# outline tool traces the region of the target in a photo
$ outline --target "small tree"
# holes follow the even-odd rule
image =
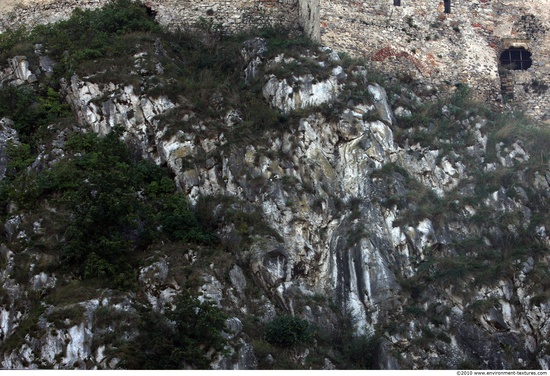
[[[268,324],[265,336],[267,342],[280,347],[292,347],[309,342],[312,338],[312,331],[309,322],[301,318],[288,315],[284,315],[277,318]]]
[[[126,353],[122,355],[124,359],[121,367],[131,369],[182,369],[188,367],[195,369],[209,369],[212,356],[223,352],[228,341],[222,336],[227,316],[220,309],[210,302],[200,302],[198,298],[188,293],[184,294],[178,298],[174,309],[166,312],[165,316],[149,309],[142,310],[138,326],[140,334],[134,342],[130,344]]]

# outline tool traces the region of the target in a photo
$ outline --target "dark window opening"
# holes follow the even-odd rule
[[[503,66],[513,70],[527,70],[532,64],[531,53],[523,47],[512,47],[502,52],[500,56],[500,62]]]
[[[444,0],[444,13],[451,13],[451,0]]]
[[[394,0],[393,3],[394,6],[401,6],[401,0]]]

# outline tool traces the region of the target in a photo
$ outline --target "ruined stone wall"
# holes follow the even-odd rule
[[[500,0],[494,2],[493,6],[495,15],[495,28],[493,34],[494,39],[498,41],[498,54],[510,47],[523,47],[532,53],[532,67],[524,71],[518,70],[507,70],[504,66],[499,70],[504,86],[504,92],[508,91],[508,96],[522,109],[530,116],[550,122],[550,0],[526,0],[520,1]]]
[[[165,0],[149,1],[141,1],[156,12],[156,18],[161,24],[169,26],[190,26],[202,19],[226,32],[244,30],[251,27],[283,25],[292,29],[302,30],[307,29],[316,32],[312,22],[318,23],[318,19],[308,12],[301,18],[302,10],[307,10],[309,3],[320,0],[230,0],[221,1],[205,0]],[[23,0],[2,0],[7,2],[0,10],[0,32],[9,27],[20,25],[31,27],[39,23],[46,23],[53,22],[68,18],[75,8],[90,9],[99,8],[111,0],[39,0],[35,1]]]
[[[220,26],[223,30],[238,31],[253,27],[273,26],[282,25],[298,30],[300,24],[297,0],[252,0],[212,1],[190,0],[185,1],[177,0],[159,0],[151,3],[157,12],[157,19],[161,24],[172,25],[191,25],[202,19],[210,22],[215,26]]]
[[[401,6],[394,5],[394,0],[368,0],[362,1],[333,0],[323,2],[321,8],[321,37],[322,43],[354,55],[365,56],[376,68],[411,78],[430,86],[451,88],[458,83],[465,83],[472,87],[476,96],[498,107],[512,101],[532,116],[545,120],[550,117],[550,106],[545,88],[548,83],[549,63],[548,25],[550,10],[550,0],[451,0],[451,12],[446,14],[443,0],[400,0]],[[529,70],[506,72],[504,77],[499,62],[500,53],[519,39],[532,54],[533,64]],[[513,94],[502,97],[501,87],[503,80]]]

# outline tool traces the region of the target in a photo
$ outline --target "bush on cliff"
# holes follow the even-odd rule
[[[129,148],[120,138],[120,129],[116,129],[104,137],[89,133],[69,136],[64,148],[65,158],[57,161],[52,168],[38,172],[28,172],[27,167],[33,160],[28,145],[10,145],[7,152],[11,159],[8,165],[8,177],[0,185],[0,199],[6,203],[15,202],[22,208],[37,211],[46,200],[49,206],[55,207],[56,231],[57,244],[48,246],[61,250],[60,259],[63,268],[85,278],[106,277],[114,287],[128,287],[135,281],[134,274],[138,254],[155,240],[180,241],[198,244],[213,244],[217,239],[214,233],[204,228],[183,194],[175,194],[175,184],[166,171],[148,161],[136,159]],[[51,217],[51,213],[46,211],[41,215]]]
[[[308,321],[305,320],[298,317],[288,315],[284,315],[276,318],[267,325],[265,336],[267,342],[277,346],[290,348],[302,344],[308,343],[312,338],[312,329]]]
[[[29,38],[35,43],[38,42],[44,44],[50,56],[62,64],[56,67],[61,75],[72,75],[77,65],[87,60],[100,58],[110,54],[123,54],[127,52],[122,41],[122,36],[129,33],[160,31],[160,27],[147,13],[146,8],[136,1],[128,0],[115,0],[99,10],[82,10],[77,8],[69,19],[57,23],[37,26],[32,32]]]
[[[178,298],[174,309],[166,312],[165,316],[151,310],[142,310],[140,314],[139,335],[123,355],[123,367],[130,369],[182,369],[189,367],[196,369],[210,369],[210,361],[214,355],[223,353],[227,340],[222,336],[227,316],[211,302],[206,301],[200,302],[198,298],[188,293],[185,293]]]

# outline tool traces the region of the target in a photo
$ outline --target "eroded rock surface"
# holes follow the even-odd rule
[[[142,156],[169,167],[180,190],[196,205],[206,196],[227,197],[211,210],[222,221],[227,212],[255,215],[270,227],[259,232],[261,223],[225,223],[218,232],[224,244],[236,244],[230,255],[202,268],[199,283],[200,296],[237,315],[227,320],[225,335],[230,341],[227,355],[211,361],[214,369],[254,369],[259,364],[242,318],[248,315],[265,324],[281,312],[299,315],[328,330],[338,320],[328,301],[354,317],[357,333],[377,333],[385,339],[379,347],[379,368],[508,368],[549,367],[550,301],[545,291],[537,291],[535,274],[548,269],[549,256],[519,256],[512,269],[498,269],[492,280],[482,281],[478,274],[441,275],[446,258],[476,257],[482,243],[505,259],[504,238],[530,230],[534,211],[525,188],[493,185],[479,203],[458,200],[469,192],[477,170],[489,172],[524,164],[533,158],[520,143],[488,145],[482,118],[458,119],[472,138],[467,148],[448,152],[426,145],[398,142],[403,133],[384,87],[368,82],[365,68],[347,73],[335,51],[330,53],[328,61],[315,61],[330,71],[322,80],[311,74],[284,77],[263,73],[274,65],[294,65],[297,60],[281,55],[267,62],[265,55],[266,42],[256,38],[243,45],[243,84],[261,81],[263,97],[284,115],[300,109],[304,115],[289,129],[262,132],[258,139],[229,144],[223,132],[207,135],[204,122],[172,133],[162,117],[182,105],[164,97],[139,93],[131,84],[97,83],[77,75],[62,83],[64,96],[77,120],[76,128],[104,135],[121,125],[123,138],[138,149]],[[128,341],[135,337],[136,331],[117,322],[110,324],[93,319],[108,311],[123,317],[135,315],[134,292],[101,291],[97,297],[66,304],[43,303],[42,312],[34,312],[36,324],[17,346],[3,351],[0,357],[2,368],[116,368],[121,359],[108,355],[108,344],[94,340],[119,330]],[[31,316],[18,302],[67,283],[54,273],[28,271],[28,276],[14,278],[14,241],[37,266],[46,255],[32,253],[26,245],[41,230],[41,221],[16,214],[5,221],[6,242],[2,247],[0,282],[4,292],[0,314],[0,341],[6,341]],[[187,277],[183,271],[198,267],[201,253],[191,248],[157,255],[144,261],[138,272],[139,294],[155,312],[170,310]],[[333,106],[350,83],[361,86],[367,95],[346,103],[330,117],[317,107]],[[6,81],[29,84],[34,81],[22,58],[10,60],[12,72],[2,78]],[[547,169],[528,177],[536,189],[528,192],[538,200],[548,199],[550,175]],[[5,117],[0,128],[0,173],[5,174],[7,161],[3,153],[8,142],[18,138]],[[488,208],[498,217],[509,215],[506,231],[489,220],[481,224],[475,215]],[[220,123],[226,133],[243,122],[240,112],[229,108]],[[531,235],[540,238],[541,249],[547,252],[549,240],[544,222],[539,222]],[[62,156],[64,135],[58,133],[50,151],[56,158]],[[447,202],[445,209],[433,212],[422,207],[428,200]],[[296,364],[308,365],[310,348],[296,354]],[[413,103],[399,111],[406,119],[417,109]],[[55,321],[56,313],[70,310],[73,316]],[[484,160],[489,146],[496,155],[491,161]],[[180,121],[186,122],[198,115],[189,111]],[[335,368],[331,360],[324,358],[324,369]],[[476,237],[466,252],[462,242]],[[442,107],[442,116],[452,116]]]

